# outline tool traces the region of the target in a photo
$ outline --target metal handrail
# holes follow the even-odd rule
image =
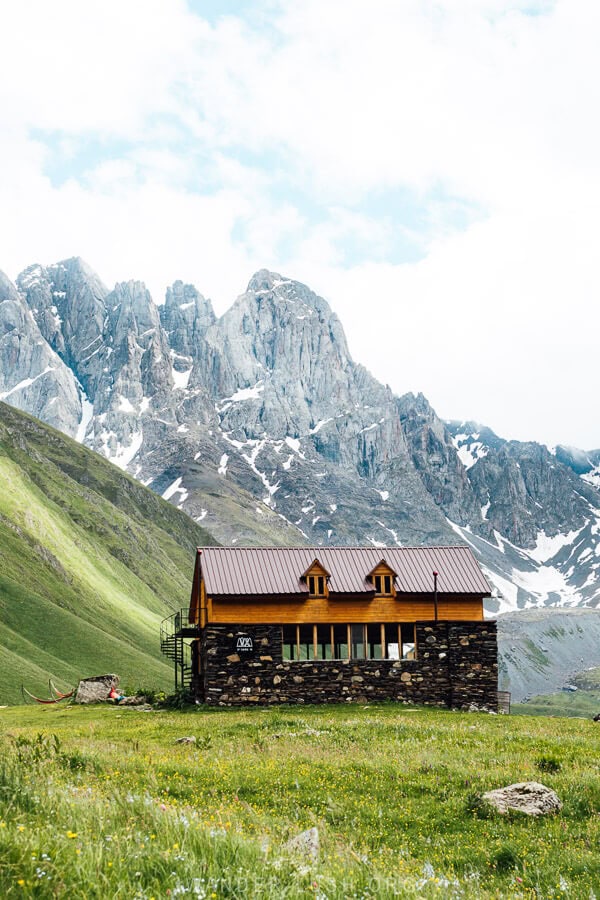
[[[160,624],[160,631],[161,641],[180,632],[182,628],[198,628],[197,623],[189,620],[189,611],[186,607],[164,618]]]

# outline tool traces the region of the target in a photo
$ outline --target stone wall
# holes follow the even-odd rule
[[[282,659],[281,628],[273,625],[208,625],[204,632],[201,649],[202,681],[201,699],[212,705],[251,705],[289,703],[359,702],[393,700],[457,708],[468,708],[472,705],[496,710],[497,671],[496,622],[418,622],[416,626],[417,642],[417,658],[413,660],[324,660],[289,661]]]

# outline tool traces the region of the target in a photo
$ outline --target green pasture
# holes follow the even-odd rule
[[[115,707],[14,707],[0,711],[0,895],[8,897],[127,898],[203,897],[208,898],[286,898],[491,897],[589,898],[600,895],[600,727],[590,720],[460,713],[387,704],[233,710],[145,711]],[[557,792],[564,806],[558,815],[537,819],[492,813],[480,801],[483,791],[528,779],[543,782]],[[316,860],[290,850],[287,841],[312,826],[318,829],[321,847]],[[174,743],[183,735],[196,738],[193,744]]]

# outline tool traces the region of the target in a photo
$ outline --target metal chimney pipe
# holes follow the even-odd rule
[[[438,592],[437,585],[438,573],[435,571],[433,571],[434,587],[434,619],[437,623],[438,619]]]

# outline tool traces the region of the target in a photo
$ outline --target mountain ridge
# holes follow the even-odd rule
[[[222,543],[398,544],[467,542],[474,548],[498,590],[489,612],[535,605],[598,605],[600,493],[595,482],[595,451],[550,450],[534,442],[505,441],[483,426],[442,421],[422,394],[397,397],[350,356],[341,322],[326,301],[300,282],[265,269],[259,270],[227,311],[217,318],[211,304],[194,286],[178,281],[167,289],[165,303],[157,307],[141,282],[121,282],[110,292],[84,262],[70,259],[51,267],[30,267],[16,280],[21,299],[39,332],[74,380],[81,410],[76,424],[65,415],[63,426],[209,528]],[[88,321],[85,341],[74,338],[73,308]],[[22,401],[33,414],[49,414],[33,397]]]

